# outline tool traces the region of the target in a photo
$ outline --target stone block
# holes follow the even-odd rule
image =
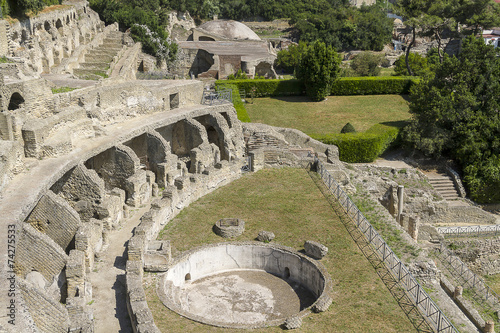
[[[305,241],[304,246],[306,254],[313,258],[317,259],[321,259],[326,255],[328,251],[327,247],[317,242],[313,241]]]
[[[267,242],[266,243],[271,241],[275,238],[275,234],[273,232],[267,231],[260,231],[257,237],[258,241],[265,242]]]

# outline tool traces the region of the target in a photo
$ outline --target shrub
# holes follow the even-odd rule
[[[256,79],[252,80],[220,80],[216,82],[216,85],[227,84],[237,85],[238,90],[244,90],[248,95],[255,87],[255,97],[274,96],[299,95],[303,95],[305,90],[304,83],[299,80],[260,79]]]
[[[427,59],[421,55],[417,53],[410,53],[408,58],[410,66],[415,76],[422,76],[429,72],[430,68],[428,64]],[[394,69],[395,75],[404,76],[409,75],[406,65],[405,55],[403,54],[398,58],[394,64],[395,68]]]
[[[352,133],[356,132],[355,128],[354,127],[351,123],[348,122],[341,130],[341,133]]]
[[[381,124],[376,124],[365,132],[338,134],[333,134],[322,136],[314,136],[312,137],[326,144],[332,144],[337,146],[339,150],[339,157],[341,161],[353,163],[368,163],[373,161],[389,147],[396,142],[400,130],[398,127]]]
[[[228,83],[228,81],[222,81],[218,80],[220,81],[216,81],[216,90],[231,89],[232,91],[232,99],[233,105],[236,110],[238,119],[243,122],[250,122],[250,117],[249,117],[243,102],[239,93],[239,88],[237,85]]]
[[[331,95],[367,95],[390,94],[405,94],[409,93],[410,88],[418,79],[410,77],[345,77],[338,80],[332,85]]]
[[[358,76],[378,76],[381,70],[379,66],[381,62],[382,58],[381,56],[370,52],[362,52],[355,57],[351,62],[351,68],[355,71]]]

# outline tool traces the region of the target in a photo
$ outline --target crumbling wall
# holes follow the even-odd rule
[[[72,207],[78,209],[84,205],[91,210],[87,213],[80,214],[81,219],[87,221],[88,217],[92,217],[97,214],[97,210],[103,202],[105,195],[105,187],[104,182],[97,174],[94,170],[87,169],[83,164],[80,164],[68,172],[52,186],[51,190],[69,202]]]
[[[78,214],[66,201],[49,190],[40,200],[29,216],[26,221],[28,223],[34,228],[50,237],[55,242],[63,249],[66,249],[72,240],[80,224],[80,218]]]
[[[9,39],[9,51],[7,55],[15,57],[25,58],[32,71],[38,73],[51,73],[51,67],[61,64],[62,60],[69,57],[81,44],[85,44],[90,42],[94,36],[104,28],[104,24],[99,18],[98,14],[88,7],[88,2],[72,3],[72,6],[67,6],[51,11],[40,13],[36,16],[27,18],[9,25],[10,27],[7,35]]]
[[[477,274],[480,275],[491,275],[500,273],[500,237],[494,237],[496,238],[484,239],[446,239],[445,242],[452,251],[456,255],[463,261],[467,263],[467,266]]]
[[[58,244],[46,235],[36,230],[30,224],[24,224],[20,234],[16,251],[15,264],[15,273],[23,277],[32,271],[37,271],[41,273],[47,281],[51,281],[62,271],[66,264],[68,257]]]
[[[117,145],[93,157],[85,162],[85,166],[96,171],[99,176],[103,179],[107,190],[111,190],[116,187],[126,190],[126,182],[128,178],[134,174],[137,169],[139,169],[140,163],[139,159],[130,147],[122,145]]]
[[[22,279],[18,279],[18,284],[21,294],[28,309],[38,329],[44,333],[67,333],[70,325],[69,320],[68,313],[64,305],[53,299],[42,290],[39,289]]]

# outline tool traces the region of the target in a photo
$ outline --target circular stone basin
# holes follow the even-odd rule
[[[331,287],[330,279],[323,265],[289,248],[274,244],[250,243],[232,243],[228,242],[206,246],[190,251],[174,262],[163,276],[158,285],[157,292],[164,305],[183,316],[196,321],[216,326],[235,328],[255,328],[282,325],[287,318],[310,309]]]

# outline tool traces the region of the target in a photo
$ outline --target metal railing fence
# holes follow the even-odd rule
[[[468,267],[459,257],[455,255],[449,250],[442,245],[437,255],[440,260],[445,266],[453,277],[464,289],[468,289],[472,291],[473,297],[484,309],[488,310],[493,309],[498,310],[500,307],[500,298],[484,281],[484,280],[471,271]]]
[[[345,212],[363,234],[369,243],[396,280],[403,287],[413,303],[426,318],[428,322],[432,325],[436,332],[458,332],[451,322],[443,313],[409,271],[408,269],[393,252],[383,239],[363,215],[324,166],[322,162],[317,158],[315,160],[316,170],[330,191],[338,200]]]
[[[232,103],[232,89],[225,89],[221,90],[216,90],[218,91],[210,90],[204,90],[203,93],[202,100],[202,104],[206,104],[211,105],[224,102],[225,101]]]
[[[500,235],[500,225],[476,225],[474,226],[468,226],[446,227],[437,227],[437,229],[440,234],[460,237],[461,236],[465,237],[476,236],[495,236]]]

